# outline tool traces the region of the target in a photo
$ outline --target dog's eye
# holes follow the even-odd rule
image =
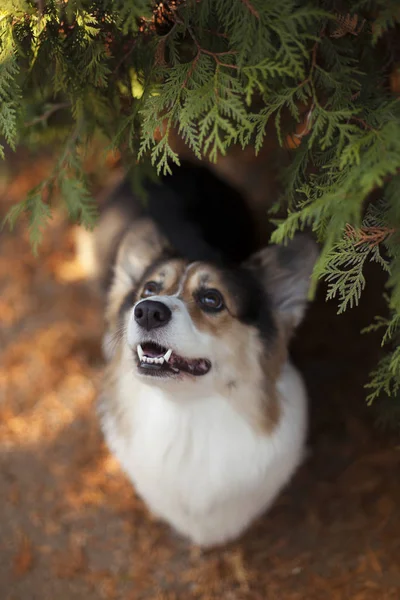
[[[159,293],[160,289],[160,284],[154,281],[150,281],[145,284],[143,288],[142,297],[153,296],[151,295],[156,295]]]
[[[219,291],[215,290],[208,290],[201,292],[198,296],[198,300],[201,305],[203,309],[211,311],[221,311],[224,307],[224,301],[222,296]]]

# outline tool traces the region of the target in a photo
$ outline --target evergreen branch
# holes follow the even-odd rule
[[[38,249],[43,237],[43,228],[46,223],[51,217],[51,211],[50,207],[43,199],[44,186],[40,186],[40,188],[31,192],[25,202],[25,211],[28,217],[30,237],[33,252],[36,256],[38,253]]]
[[[372,391],[368,394],[366,399],[368,404],[370,405],[383,394],[389,397],[396,396],[400,388],[399,380],[400,382],[400,353],[397,349],[380,360],[376,369],[372,371],[370,382],[365,385],[365,388]]]
[[[389,352],[372,378],[371,394],[397,393],[400,382],[398,345],[400,310],[400,88],[396,39],[400,23],[398,0],[360,0],[338,14],[335,2],[284,0],[221,0],[186,1],[114,0],[54,2],[3,0],[0,18],[0,142],[15,149],[20,141],[30,146],[53,145],[59,153],[53,173],[20,204],[12,208],[5,221],[11,228],[20,216],[26,215],[35,252],[59,191],[70,218],[92,227],[97,217],[82,164],[82,156],[100,132],[106,145],[120,150],[125,160],[144,170],[143,159],[150,160],[159,172],[169,173],[171,161],[179,163],[179,157],[169,143],[176,130],[199,159],[217,160],[232,144],[253,145],[258,153],[264,145],[267,127],[272,121],[280,144],[288,150],[292,159],[282,178],[284,189],[281,206],[288,208],[286,217],[278,222],[273,241],[281,242],[308,226],[324,246],[313,276],[328,281],[328,297],[337,299],[339,313],[358,303],[367,282],[365,264],[374,260],[388,275],[390,321],[376,321],[372,326],[384,326],[383,343]]]

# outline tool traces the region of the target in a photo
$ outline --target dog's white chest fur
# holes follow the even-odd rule
[[[303,448],[306,431],[306,395],[301,377],[291,364],[286,364],[277,386],[282,417],[271,434],[258,434],[224,397],[218,396],[193,400],[174,400],[165,395],[160,388],[148,386],[126,376],[122,377],[118,386],[119,420],[105,410],[103,417],[103,426],[107,441],[140,495],[154,514],[167,522],[194,542],[205,546],[223,543],[236,537],[257,517],[268,508],[282,488],[288,481],[303,458]]]

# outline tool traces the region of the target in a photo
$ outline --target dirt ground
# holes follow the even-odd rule
[[[363,383],[380,350],[375,338],[360,336],[360,331],[379,310],[379,280],[369,285],[360,308],[337,318],[334,304],[325,304],[322,292],[311,308],[293,346],[293,358],[306,377],[311,397],[310,457],[271,512],[255,524],[243,539],[223,549],[202,553],[172,533],[169,528],[152,520],[103,444],[95,414],[96,395],[102,370],[100,339],[102,325],[101,302],[82,276],[81,266],[76,262],[72,230],[61,217],[54,217],[38,259],[33,258],[23,224],[14,233],[0,232],[0,600],[377,600],[400,599],[400,485],[399,480],[400,440],[376,428],[374,411],[365,407]],[[1,213],[41,176],[40,163],[31,173],[17,172],[0,182],[2,196]]]

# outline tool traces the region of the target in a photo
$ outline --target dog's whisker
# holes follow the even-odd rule
[[[109,351],[113,354],[114,352],[118,346],[123,340],[125,335],[125,326],[123,325],[119,327],[112,333],[107,337],[107,347]]]

